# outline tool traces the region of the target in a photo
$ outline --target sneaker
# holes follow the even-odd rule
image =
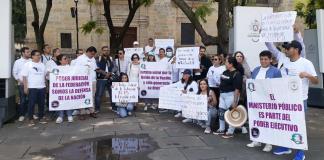
[[[72,116],[75,116],[80,114],[80,111],[78,110],[74,110],[72,114]]]
[[[182,116],[181,112],[179,112],[173,117],[178,118],[180,118]]]
[[[128,112],[128,115],[131,116],[132,114],[132,112]]]
[[[207,127],[204,132],[206,134],[210,134],[211,132],[211,128],[209,127]]]
[[[206,126],[205,123],[201,121],[197,121],[199,122],[197,124],[202,128],[207,128],[207,124]]]
[[[222,138],[227,139],[233,138],[234,136],[234,135],[230,133],[226,133],[226,134],[222,136]]]
[[[304,151],[298,151],[295,156],[293,160],[305,160],[305,156]]]
[[[68,122],[71,123],[73,122],[73,117],[72,116],[68,116]]]
[[[270,152],[272,149],[272,145],[270,144],[266,144],[264,148],[263,149],[264,152]]]
[[[224,135],[225,133],[225,131],[223,130],[219,130],[219,129],[215,132],[212,133],[215,135]]]
[[[252,148],[256,147],[260,147],[261,145],[261,143],[260,142],[256,142],[254,141],[250,143],[245,146]]]
[[[183,123],[187,123],[192,122],[192,119],[187,118],[182,121]]]
[[[39,123],[42,124],[47,124],[47,121],[46,120],[42,118],[42,119],[39,120]]]
[[[33,114],[33,119],[36,120],[38,119],[38,116],[34,115]]]
[[[284,147],[277,147],[273,152],[273,154],[277,155],[290,154],[292,153],[292,150],[288,148]]]
[[[99,113],[101,112],[98,110],[97,109],[94,113],[98,114]]]
[[[28,126],[30,127],[35,125],[35,124],[34,120],[29,120],[29,122]]]
[[[242,134],[247,134],[248,132],[247,128],[243,126],[242,129]]]
[[[18,120],[19,122],[23,122],[24,120],[24,116],[20,116]]]
[[[59,124],[63,122],[63,118],[61,117],[59,117],[56,119],[56,123]]]

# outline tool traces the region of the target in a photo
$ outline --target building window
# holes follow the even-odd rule
[[[181,44],[184,45],[194,45],[195,43],[195,30],[194,26],[190,23],[181,23]]]
[[[61,48],[72,48],[72,42],[71,33],[61,33],[61,37],[60,35],[61,39]]]

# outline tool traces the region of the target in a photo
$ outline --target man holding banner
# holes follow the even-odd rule
[[[301,56],[302,50],[303,48],[300,42],[299,42],[295,40],[290,43],[289,43],[287,47],[288,51],[287,55],[290,61],[287,61],[287,62],[283,64],[287,71],[287,75],[293,77],[299,76],[302,80],[302,90],[303,96],[304,106],[305,112],[307,109],[307,101],[308,97],[309,81],[313,84],[318,84],[319,82],[314,66],[310,61],[302,57]],[[283,147],[277,147],[279,148],[275,149],[273,153],[277,155],[287,154],[291,154],[291,149]],[[294,160],[304,160],[305,156],[304,151],[300,150],[296,153]]]

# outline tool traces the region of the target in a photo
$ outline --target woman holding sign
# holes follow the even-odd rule
[[[124,102],[126,103],[116,103],[117,108],[117,112],[121,118],[128,117],[126,116],[131,115],[134,108],[134,103],[130,103]],[[129,82],[129,79],[127,74],[125,73],[120,73],[120,76],[121,82]]]
[[[69,60],[67,56],[63,55],[59,55],[56,57],[58,64],[58,66],[69,66]],[[64,110],[60,111],[59,112],[59,116],[56,120],[57,125],[58,124],[63,122],[64,112]],[[73,122],[73,119],[72,114],[73,110],[66,110],[66,113],[68,117],[68,122],[71,123]]]
[[[144,111],[147,111],[149,106],[153,109],[156,110],[157,108],[157,104],[155,103],[159,100],[155,99],[152,99],[144,98],[144,103],[145,103],[144,107]],[[147,62],[156,62],[155,55],[155,53],[151,51],[149,52],[148,53]]]
[[[229,128],[225,134],[225,126],[224,113],[228,110],[235,109],[238,105],[239,100],[241,91],[242,89],[243,76],[244,72],[242,67],[237,61],[234,57],[229,57],[226,59],[225,66],[226,64],[226,69],[221,76],[220,90],[219,109],[219,128],[216,132],[212,133],[218,135],[223,135],[223,138],[232,138],[235,129],[233,126],[229,126]]]
[[[140,60],[139,62],[140,58],[139,55],[135,53],[131,57],[131,63],[129,63],[127,70],[127,74],[129,77],[129,81],[132,82],[139,82],[139,78],[140,66]]]
[[[208,86],[208,81],[206,79],[202,79],[199,83],[198,93],[196,94],[201,95],[207,95],[208,109],[208,119],[206,123],[206,128],[204,132],[204,133],[209,134],[211,133],[211,120],[217,117],[217,111],[216,107],[217,101],[216,96],[213,90],[211,90]]]

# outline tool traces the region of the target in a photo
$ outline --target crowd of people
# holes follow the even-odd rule
[[[246,101],[245,81],[250,78],[255,79],[260,79],[277,78],[289,76],[299,76],[302,80],[304,106],[307,108],[308,90],[309,83],[318,83],[317,76],[313,64],[309,60],[305,59],[305,46],[300,33],[296,28],[295,33],[295,40],[283,44],[279,48],[272,43],[266,43],[268,50],[252,54],[259,54],[260,62],[260,66],[252,70],[250,68],[243,53],[238,51],[233,54],[220,53],[207,57],[205,46],[200,46],[199,53],[200,69],[179,69],[175,67],[176,59],[175,53],[172,47],[162,48],[155,48],[153,38],[148,39],[148,45],[144,47],[144,53],[136,53],[131,56],[130,59],[126,59],[124,49],[118,49],[116,57],[112,56],[108,46],[102,46],[100,54],[95,47],[88,47],[84,54],[82,48],[76,51],[77,58],[71,61],[66,55],[61,54],[60,49],[56,48],[51,51],[51,47],[45,44],[42,51],[34,50],[31,51],[28,47],[21,48],[21,58],[16,61],[13,68],[13,76],[17,81],[19,93],[20,101],[18,112],[19,116],[19,121],[23,121],[27,115],[30,127],[36,124],[34,122],[45,123],[49,121],[44,116],[46,111],[45,107],[48,102],[48,87],[49,73],[53,67],[69,65],[74,66],[88,66],[91,71],[92,85],[94,101],[93,107],[86,109],[61,111],[49,114],[57,117],[56,123],[62,123],[66,112],[68,122],[73,122],[73,115],[78,115],[80,120],[85,120],[88,114],[91,118],[96,118],[101,111],[101,100],[106,90],[110,95],[109,101],[112,101],[112,93],[111,86],[113,81],[128,82],[139,82],[140,66],[141,62],[163,62],[160,64],[170,65],[172,69],[172,87],[181,89],[184,94],[190,94],[207,95],[208,106],[208,120],[204,121],[192,119],[183,119],[182,123],[195,123],[204,128],[204,133],[219,135],[226,139],[234,137],[235,127],[229,125],[227,129],[224,118],[224,113],[228,110],[234,110],[239,104],[246,106]],[[137,105],[136,103],[111,103],[112,111],[116,112],[120,117],[126,117],[132,114]],[[158,109],[158,99],[143,99],[145,112],[151,108],[160,112],[168,112],[168,110]],[[273,150],[273,153],[279,155],[292,153],[290,148],[278,147]],[[300,160],[305,159],[305,154],[301,150],[296,153],[295,160]],[[212,120],[216,119],[219,124],[219,128],[213,132],[211,126]],[[261,142],[252,142],[246,145],[249,147],[257,147],[261,146]],[[268,152],[272,150],[272,144],[265,144],[263,151]],[[182,117],[181,111],[176,111],[174,117],[178,118]],[[243,133],[249,133],[245,124],[241,129]],[[34,108],[37,103],[38,109],[38,114],[34,114]],[[138,42],[134,42],[134,47],[139,47]],[[158,54],[154,51],[158,49]]]

